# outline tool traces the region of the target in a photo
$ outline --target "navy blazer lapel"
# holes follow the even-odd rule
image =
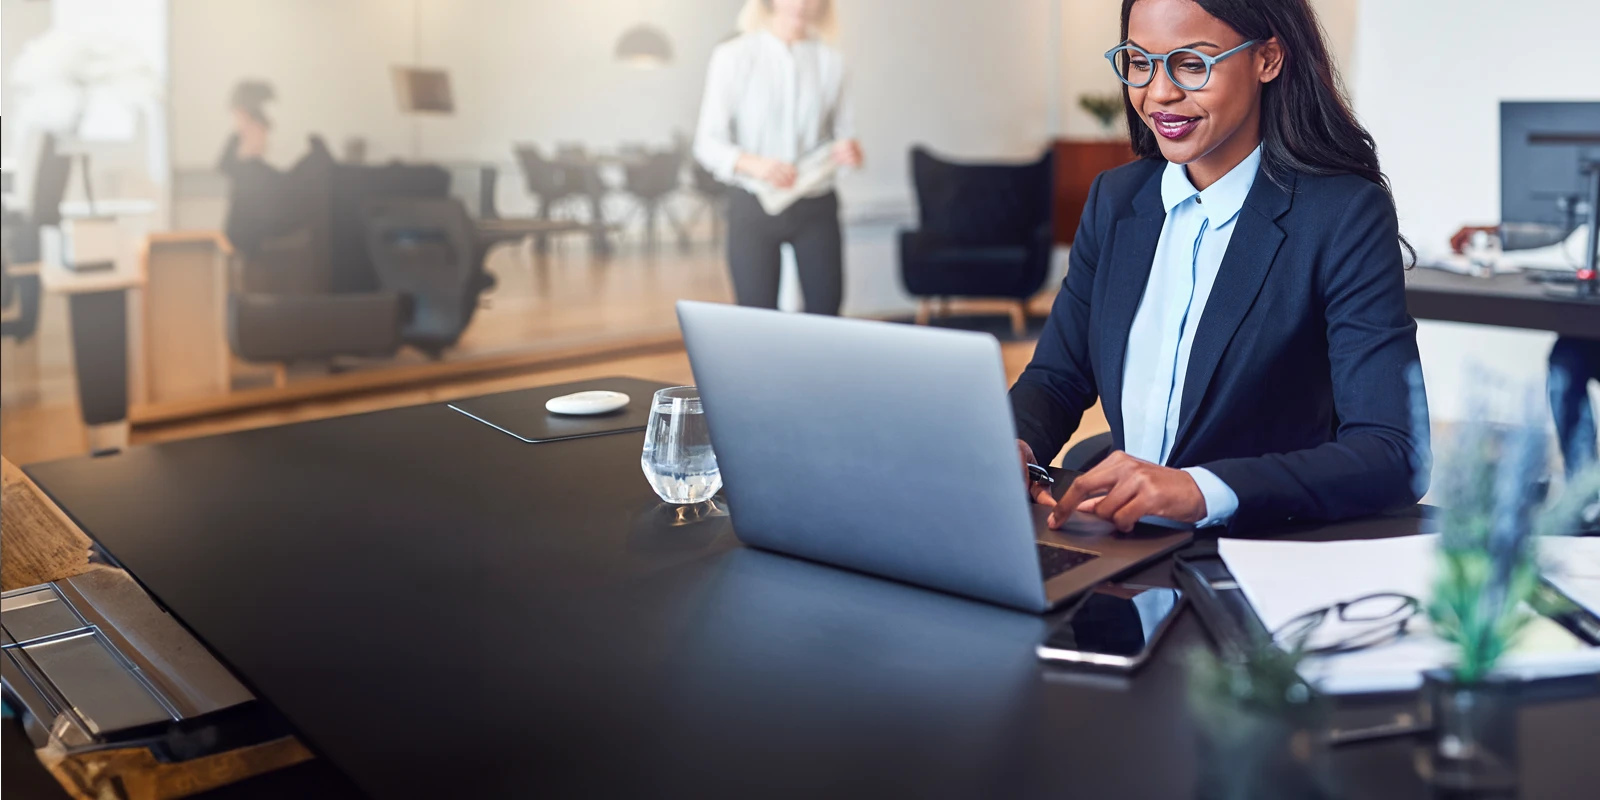
[[[1120,219],[1115,223],[1109,262],[1101,268],[1108,269],[1103,311],[1096,323],[1101,335],[1102,356],[1100,360],[1102,406],[1119,448],[1124,444],[1121,399],[1124,362],[1131,327],[1146,288],[1166,216],[1160,190],[1162,170],[1157,169],[1133,199],[1133,207],[1137,215]]]
[[[1295,176],[1289,175],[1286,188],[1274,182],[1262,167],[1242,209],[1211,293],[1204,308],[1193,342],[1180,405],[1180,424],[1172,449],[1174,463],[1186,441],[1199,406],[1227,347],[1258,295],[1285,236],[1275,221],[1290,208]]]

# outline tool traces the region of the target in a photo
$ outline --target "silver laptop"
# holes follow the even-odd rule
[[[1189,542],[1192,533],[1141,525],[1128,535],[1089,515],[1075,514],[1062,531],[1047,530],[1046,511],[1025,495],[999,344],[990,335],[682,301],[676,307],[738,536],[745,544],[1038,613]]]

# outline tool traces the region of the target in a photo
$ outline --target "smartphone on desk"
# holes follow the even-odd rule
[[[1035,649],[1039,658],[1044,661],[1127,672],[1135,671],[1145,663],[1181,608],[1184,594],[1175,588],[1108,582],[1091,589],[1068,613],[1067,618]]]

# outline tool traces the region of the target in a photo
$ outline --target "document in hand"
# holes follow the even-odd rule
[[[766,214],[777,216],[798,200],[816,190],[838,170],[832,155],[833,142],[826,142],[800,159],[796,166],[796,177],[794,182],[787,190],[765,185],[756,195]]]
[[[1269,541],[1220,539],[1219,553],[1265,627],[1273,631],[1308,611],[1380,592],[1399,592],[1426,602],[1431,593],[1437,566],[1437,534],[1384,539],[1328,542]],[[1406,690],[1421,686],[1421,671],[1450,664],[1453,648],[1430,633],[1425,614],[1411,619],[1406,636],[1359,652],[1307,657],[1301,668],[1301,677],[1329,694]],[[1552,677],[1600,671],[1600,647],[1591,647],[1554,622],[1540,616],[1526,628],[1519,642],[1502,662],[1503,670],[1527,678]]]

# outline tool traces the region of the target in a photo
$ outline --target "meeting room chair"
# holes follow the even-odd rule
[[[1052,215],[1053,155],[1048,151],[1038,160],[1026,164],[960,163],[940,159],[919,145],[911,151],[911,167],[919,208],[919,228],[900,232],[901,277],[907,291],[919,299],[918,324],[927,324],[935,299],[988,299],[1002,302],[1010,314],[1013,332],[1019,338],[1027,333],[1026,300],[1043,288],[1053,257]]]
[[[546,158],[536,145],[523,144],[514,146],[514,153],[522,173],[527,191],[536,202],[536,217],[545,220],[555,218],[557,210],[569,199],[578,195],[580,188],[573,179],[571,172],[555,159]]]
[[[605,189],[599,170],[582,147],[568,144],[560,147],[555,158],[546,158],[535,144],[514,145],[514,152],[524,177],[525,185],[536,204],[535,217],[542,220],[583,218],[582,213],[573,213],[579,208],[586,208],[593,241],[597,250],[603,252],[609,249],[604,218],[601,208]],[[541,234],[535,237],[536,248],[541,252],[548,250],[549,235]]]
[[[691,194],[697,202],[684,226],[688,231],[696,228],[702,218],[709,218],[710,235],[712,243],[720,243],[725,235],[727,196],[727,186],[696,161],[690,158]]]
[[[677,231],[681,249],[688,249],[689,243],[684,226],[673,214],[668,202],[680,188],[682,166],[685,159],[685,153],[667,150],[646,152],[640,158],[624,161],[625,190],[637,203],[639,212],[643,217],[645,244],[652,253],[657,245],[658,219],[664,216],[669,224]]]

